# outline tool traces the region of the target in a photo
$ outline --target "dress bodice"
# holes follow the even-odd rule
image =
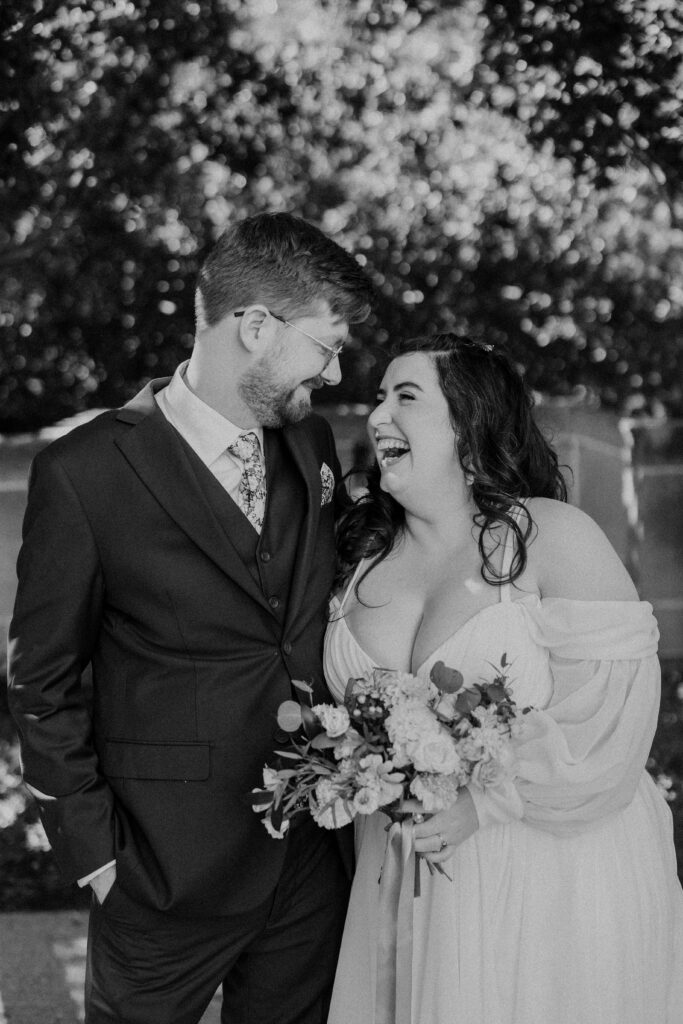
[[[426,676],[437,661],[442,661],[449,667],[458,669],[465,677],[465,685],[492,678],[504,653],[509,665],[509,683],[518,704],[544,707],[550,698],[552,684],[548,651],[533,640],[527,620],[531,611],[540,601],[534,594],[516,600],[503,599],[480,610],[440,644],[420,665],[416,674]],[[347,623],[341,600],[333,598],[330,609],[330,620],[325,637],[324,664],[327,683],[336,701],[342,702],[349,678],[357,677],[376,666],[357,641]]]

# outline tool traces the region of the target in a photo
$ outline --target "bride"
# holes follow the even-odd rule
[[[430,816],[413,800],[415,851],[448,873],[422,871],[422,894],[413,900],[412,1006],[398,1006],[395,1017],[417,1024],[680,1024],[683,1020],[683,895],[676,876],[671,813],[645,767],[657,720],[659,689],[656,623],[600,529],[586,515],[569,505],[555,455],[533,423],[530,397],[508,357],[487,347],[446,334],[402,344],[385,374],[368,428],[378,461],[369,478],[369,489],[342,518],[338,535],[341,582],[324,644],[329,687],[341,702],[348,679],[378,665],[426,676],[437,660],[460,670],[471,683],[488,676],[505,652],[516,702],[534,707],[516,744],[515,780],[482,789],[470,783],[451,808]],[[395,1024],[378,999],[379,879],[385,854],[388,818],[381,812],[357,820],[357,865],[328,1024]]]

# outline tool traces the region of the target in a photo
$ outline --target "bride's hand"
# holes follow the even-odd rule
[[[479,829],[479,821],[474,802],[468,789],[464,788],[459,792],[457,800],[450,808],[439,812],[414,826],[415,849],[419,854],[432,863],[440,863],[449,859],[456,848]]]

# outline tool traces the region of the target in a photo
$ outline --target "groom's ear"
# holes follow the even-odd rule
[[[258,356],[267,349],[274,339],[277,327],[277,321],[270,314],[266,307],[259,305],[251,305],[245,309],[243,313],[238,319],[238,334],[240,342],[247,351]]]

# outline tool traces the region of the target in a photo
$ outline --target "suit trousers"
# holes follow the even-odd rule
[[[274,893],[258,908],[240,915],[194,918],[177,916],[135,903],[116,882],[101,906],[93,895],[89,929],[86,986],[86,1024],[198,1024],[219,985],[223,991],[222,1024],[325,1024],[351,883],[343,866],[334,834],[320,829],[308,817],[290,831],[283,869]]]

